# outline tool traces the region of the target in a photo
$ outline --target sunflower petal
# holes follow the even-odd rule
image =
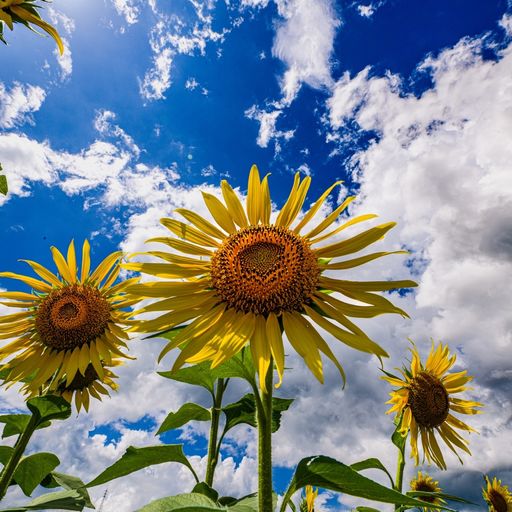
[[[10,272],[0,272],[0,277],[15,279],[23,282],[34,289],[43,292],[48,292],[52,290],[51,286],[44,282],[37,279],[22,275]],[[0,295],[6,298],[5,292]],[[34,298],[32,295],[32,299]]]
[[[90,247],[89,240],[85,239],[83,244],[82,251],[81,274],[81,283],[85,282],[89,275],[91,259],[90,261]]]
[[[212,247],[218,247],[219,243],[210,236],[199,230],[178,220],[167,218],[160,219],[160,223],[181,239],[203,246]]]
[[[77,279],[77,273],[76,254],[73,240],[72,239],[68,247],[67,256],[67,264],[70,274],[72,283],[75,283]]]
[[[63,282],[59,280],[57,276],[43,266],[38,263],[34,261],[22,259],[21,261],[26,263],[41,277],[51,284],[57,287],[61,287]]]
[[[266,325],[266,333],[273,358],[275,362],[279,380],[275,387],[279,387],[281,385],[284,372],[284,364],[285,358],[284,349],[281,331],[277,317],[274,313],[270,313],[267,318]]]
[[[232,218],[239,227],[246,227],[249,225],[247,217],[242,205],[238,197],[230,185],[226,180],[221,180],[221,188],[224,200],[226,204],[227,209],[230,214]]]
[[[226,208],[218,198],[212,195],[202,191],[203,198],[208,209],[215,220],[220,227],[229,233],[234,233],[236,229],[235,225],[231,216]]]
[[[333,223],[348,206],[356,197],[354,196],[350,196],[345,199],[343,203],[334,210],[322,221],[313,229],[307,233],[306,237],[310,239],[316,236],[322,232]]]
[[[174,211],[180,214],[187,220],[193,224],[198,228],[205,233],[218,239],[223,240],[226,235],[215,226],[195,212],[185,209],[179,208]]]
[[[122,256],[122,251],[118,251],[113,253],[104,258],[104,259],[98,266],[95,270],[90,277],[89,282],[97,284],[101,282],[109,272],[113,266],[117,264]]]
[[[266,384],[266,376],[270,365],[271,357],[271,353],[269,344],[267,340],[266,331],[266,324],[265,319],[261,314],[256,316],[254,333],[251,339],[250,346],[253,360],[259,375],[260,388],[263,392],[267,393]]]

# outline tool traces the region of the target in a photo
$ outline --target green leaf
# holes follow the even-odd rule
[[[61,487],[67,490],[77,490],[84,500],[85,506],[90,508],[94,508],[84,482],[78,477],[57,472],[51,472],[41,483],[41,485],[48,488]]]
[[[212,370],[213,374],[216,378],[241,378],[251,383],[254,381],[255,372],[255,368],[252,360],[252,356],[250,350],[244,348],[221,365]]]
[[[407,436],[402,436],[402,435],[399,431],[399,430],[401,423],[401,415],[400,418],[396,421],[396,425],[397,425],[391,437],[392,443],[398,448],[402,455],[403,458],[404,456],[405,448],[406,444]]]
[[[34,490],[48,474],[52,472],[60,463],[60,461],[57,456],[51,453],[46,453],[37,453],[24,458],[20,462],[14,473],[13,478],[20,487],[26,496],[30,496]]]
[[[223,408],[226,418],[226,423],[225,430],[226,432],[235,426],[241,424],[247,424],[256,428],[256,409],[255,398],[253,394],[247,394],[237,402],[228,405]],[[274,397],[272,399],[273,408],[272,415],[272,433],[276,432],[280,426],[281,413],[288,409],[293,401],[293,399],[286,399]]]
[[[440,498],[446,500],[455,501],[473,505],[477,506],[477,504],[475,503],[460,497],[440,492],[436,492],[414,491],[408,491],[407,494],[413,497],[421,499],[421,497],[431,497]]]
[[[135,512],[205,512],[222,510],[226,511],[227,509],[223,507],[219,507],[216,503],[206,496],[198,493],[188,493],[159,499],[152,502],[138,510]]]
[[[8,191],[8,187],[7,178],[5,175],[1,174],[0,177],[0,194],[5,195],[7,195]],[[1,171],[1,167],[0,169]]]
[[[171,412],[166,418],[158,430],[156,436],[170,430],[178,428],[192,420],[201,421],[207,421],[211,420],[211,415],[210,411],[201,406],[194,403],[185,403],[178,411],[174,413]]]
[[[356,471],[361,471],[367,469],[378,469],[386,473],[391,483],[391,487],[394,487],[394,482],[392,477],[385,467],[380,461],[379,459],[375,458],[370,458],[350,465],[350,467]]]
[[[115,479],[129,474],[149,466],[170,462],[178,462],[188,467],[197,479],[194,471],[188,460],[184,454],[182,445],[159,445],[148,447],[138,448],[130,446],[119,460],[105,470],[93,480],[87,484],[87,487],[92,487],[103,484]]]
[[[212,501],[217,502],[219,496],[217,491],[211,487],[205,482],[201,482],[196,484],[192,490],[192,493],[198,493],[203,495],[206,496],[212,500]]]
[[[379,502],[418,507],[425,503],[386,487],[363,476],[349,466],[323,455],[302,459],[299,463],[284,497],[281,510],[284,510],[286,505],[296,491],[308,485],[312,485],[326,489]],[[436,507],[448,510],[444,507]]]
[[[3,466],[7,463],[11,456],[13,451],[13,448],[9,446],[0,446],[0,462]]]
[[[82,511],[86,505],[83,498],[79,492],[75,490],[65,490],[47,494],[37,497],[26,505],[18,507],[6,509],[2,509],[0,512],[22,512],[36,510],[45,510],[54,509],[61,510]]]
[[[71,415],[71,406],[63,397],[52,395],[47,395],[33,398],[27,401],[27,406],[37,420],[37,427],[48,421],[58,419],[68,419]]]
[[[355,510],[359,512],[380,512],[379,510],[374,508],[364,506],[360,506],[355,508]]]
[[[6,438],[14,435],[18,435],[22,433],[25,429],[30,420],[31,416],[28,414],[10,414],[6,415],[0,415],[0,423],[6,423],[2,434],[2,438]],[[36,428],[39,429],[44,428],[50,425],[50,422],[43,422]]]
[[[173,380],[203,387],[213,394],[214,392],[214,385],[216,378],[214,377],[210,368],[210,362],[204,362],[199,364],[182,368],[176,371],[157,372],[162,376]]]

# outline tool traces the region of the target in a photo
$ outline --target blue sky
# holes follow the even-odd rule
[[[107,0],[97,2],[55,0],[42,16],[56,23],[67,44],[65,57],[57,59],[53,41],[19,28],[5,34],[10,46],[0,49],[0,158],[12,189],[9,197],[0,199],[1,269],[24,272],[20,257],[51,265],[49,246],[65,247],[71,240],[91,239],[95,261],[118,247],[130,252],[144,249],[143,241],[159,231],[158,220],[180,205],[200,210],[199,189],[209,187],[214,194],[224,177],[244,195],[249,167],[255,162],[262,172],[271,172],[271,195],[278,208],[285,200],[295,171],[312,175],[310,202],[336,179],[344,180],[343,194],[355,190],[361,195],[350,213],[371,212],[399,223],[388,244],[413,250],[408,262],[395,261],[370,267],[382,278],[415,276],[421,286],[413,295],[400,298],[413,321],[386,319],[383,324],[366,322],[392,354],[389,368],[401,363],[409,337],[421,340],[424,353],[432,336],[460,349],[462,364],[475,374],[475,396],[489,403],[474,456],[462,467],[454,460],[444,477],[448,491],[469,493],[477,500],[482,471],[492,471],[512,485],[512,466],[498,452],[512,437],[507,417],[512,379],[505,359],[510,347],[510,290],[502,286],[502,277],[512,270],[510,223],[512,180],[509,175],[512,92],[508,84],[512,63],[512,5],[505,0],[490,2],[474,0],[427,3],[415,0],[399,1],[267,0],[221,1]],[[281,491],[298,457],[313,454],[292,447],[310,445],[314,453],[326,453],[347,462],[377,452],[386,458],[385,436],[391,427],[387,417],[370,429],[371,410],[385,411],[386,392],[379,383],[375,361],[339,350],[350,369],[348,387],[341,396],[333,375],[323,387],[308,381],[300,360],[296,360],[283,396],[301,394],[276,438],[276,485]],[[162,383],[155,360],[161,344],[133,346],[139,361],[122,370],[120,394],[71,426],[96,455],[81,461],[84,474],[92,475],[122,453],[127,442],[151,443],[155,424],[183,400],[206,398],[177,384]],[[254,434],[241,428],[230,441],[236,455],[230,462],[227,451],[219,477],[221,487],[236,479],[239,494],[253,490]],[[157,470],[146,495],[131,492],[129,478],[106,499],[103,512],[136,509],[151,498],[164,495],[170,484],[164,471]],[[185,431],[185,438],[197,440],[188,447],[201,468],[202,425]],[[336,419],[339,401],[366,425],[354,433],[354,421]],[[355,502],[324,495],[324,510],[346,510]],[[62,454],[79,457],[70,439],[61,446]],[[17,402],[14,391],[0,401],[4,411]],[[369,389],[359,373],[368,373],[376,382]],[[14,283],[0,279],[0,288],[11,289]],[[50,450],[52,437],[37,441]],[[325,397],[325,404],[316,408],[314,398]]]

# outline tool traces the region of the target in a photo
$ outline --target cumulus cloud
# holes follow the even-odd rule
[[[285,141],[290,140],[294,134],[294,130],[288,130],[284,131],[277,129],[276,124],[279,117],[282,113],[281,109],[270,110],[270,111],[260,109],[255,105],[245,111],[245,115],[247,118],[257,120],[260,125],[257,140],[257,144],[261,147],[268,147],[269,142],[274,141],[276,152],[279,152],[280,148],[279,140],[282,139]]]
[[[33,124],[33,118],[31,114],[39,110],[46,96],[46,92],[41,87],[14,82],[9,90],[4,83],[0,82],[0,128],[12,128],[27,123]]]
[[[142,2],[139,0],[112,0],[113,5],[119,15],[121,15],[125,20],[127,24],[131,25],[137,23],[140,12]]]
[[[60,68],[60,77],[61,81],[65,81],[71,76],[72,72],[73,64],[71,46],[71,36],[75,29],[75,24],[74,20],[63,13],[51,8],[49,10],[51,22],[61,31],[61,36],[65,50],[61,56],[57,48],[55,48],[53,52]]]

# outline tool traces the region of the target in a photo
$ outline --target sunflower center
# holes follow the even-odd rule
[[[99,378],[97,373],[92,364],[89,364],[85,371],[85,375],[82,375],[79,370],[71,382],[67,387],[65,384],[65,382],[61,383],[58,389],[60,392],[69,391],[77,391],[85,389]]]
[[[82,285],[72,285],[50,292],[38,307],[36,315],[36,328],[41,340],[46,346],[58,350],[70,350],[92,341],[103,334],[111,317],[110,312],[111,308],[109,303],[96,288]]]
[[[490,489],[492,490],[488,493],[489,499],[495,511],[496,512],[508,512],[508,505],[506,500],[501,493],[494,489]]]
[[[414,490],[424,492],[435,492],[436,490],[432,485],[427,482],[423,481],[418,481],[420,482],[416,482],[414,486]],[[435,503],[436,499],[435,497],[431,496],[420,496],[419,499],[426,502],[431,503]]]
[[[228,306],[242,312],[266,315],[272,312],[278,314],[283,311],[292,311],[301,310],[303,304],[310,299],[316,288],[320,272],[315,255],[303,238],[285,228],[274,226],[253,226],[243,229],[228,237],[212,257],[211,272],[213,285],[222,299]]]
[[[409,406],[416,422],[422,427],[431,428],[439,426],[446,420],[449,412],[449,396],[444,386],[438,378],[427,372],[420,372],[411,382],[409,397]]]

